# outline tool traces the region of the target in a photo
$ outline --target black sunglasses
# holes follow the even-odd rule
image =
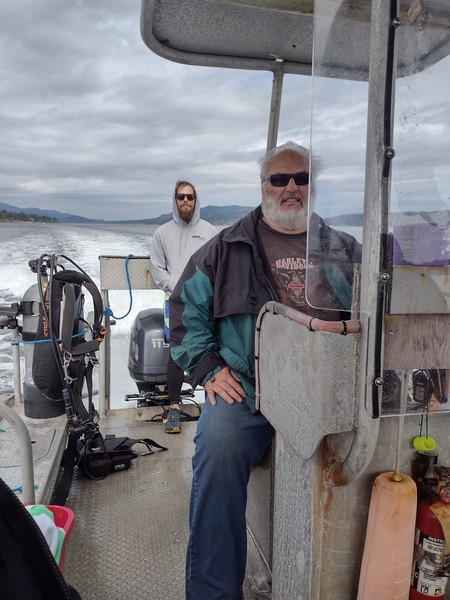
[[[277,173],[269,176],[264,179],[263,182],[269,182],[272,186],[277,187],[286,187],[289,183],[290,179],[294,179],[295,184],[298,186],[304,186],[309,184],[309,172],[299,172],[297,173]]]
[[[175,199],[178,201],[182,201],[185,197],[188,201],[192,201],[195,200],[195,195],[193,194],[187,194],[178,193],[176,194],[175,195]]]

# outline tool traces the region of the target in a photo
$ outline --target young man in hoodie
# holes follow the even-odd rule
[[[181,180],[176,182],[173,200],[173,219],[159,227],[154,233],[150,253],[150,258],[153,278],[157,286],[165,292],[165,326],[168,326],[168,300],[179,278],[192,254],[217,233],[216,228],[207,221],[200,219],[200,205],[195,188],[190,182]],[[169,408],[165,429],[167,433],[181,433],[180,414],[180,397],[182,385],[184,381],[184,370],[169,356],[167,371],[168,394]]]

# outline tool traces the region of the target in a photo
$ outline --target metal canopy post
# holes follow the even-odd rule
[[[276,146],[277,142],[281,104],[284,70],[281,61],[279,67],[273,71],[273,76],[272,91],[270,112],[269,121],[267,143],[267,152]]]

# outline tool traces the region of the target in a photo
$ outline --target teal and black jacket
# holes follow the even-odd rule
[[[221,368],[226,365],[238,376],[245,391],[250,408],[254,411],[255,385],[255,359],[254,340],[256,319],[260,310],[266,302],[278,299],[269,278],[265,273],[256,238],[256,226],[261,214],[261,207],[257,207],[237,223],[223,230],[193,254],[174,289],[170,298],[171,340],[171,354],[175,361],[189,374],[192,385],[204,385]],[[353,264],[361,261],[361,246],[351,235],[329,228],[318,215],[313,215],[309,231],[318,228],[318,236],[314,235],[314,251],[320,253],[326,275],[336,293],[336,308],[348,311],[350,307]]]

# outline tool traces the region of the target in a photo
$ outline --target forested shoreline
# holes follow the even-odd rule
[[[58,219],[50,217],[44,216],[40,216],[32,214],[26,214],[23,212],[9,212],[5,210],[0,211],[0,222],[36,222],[59,223]]]

